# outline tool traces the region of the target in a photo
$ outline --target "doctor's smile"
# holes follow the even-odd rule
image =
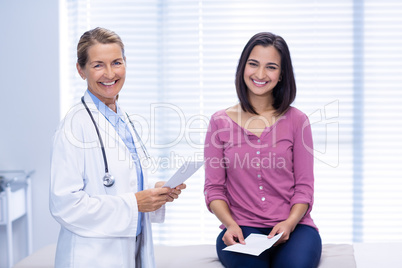
[[[106,86],[110,86],[114,85],[117,81],[118,80],[114,81],[113,81],[109,83],[105,82],[99,82],[103,85]]]

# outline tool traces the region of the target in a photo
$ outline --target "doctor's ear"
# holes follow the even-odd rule
[[[80,64],[76,63],[76,67],[79,74],[83,80],[86,80],[86,78],[83,71],[79,65]]]

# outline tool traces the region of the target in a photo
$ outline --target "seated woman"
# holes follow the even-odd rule
[[[322,248],[320,234],[310,215],[312,209],[314,180],[313,171],[313,145],[311,129],[307,116],[299,110],[290,106],[296,95],[296,85],[288,46],[282,37],[269,33],[258,33],[251,38],[242,52],[236,72],[236,89],[240,104],[217,112],[212,116],[206,137],[204,153],[205,161],[205,197],[208,208],[222,223],[223,230],[218,237],[216,247],[218,256],[224,267],[284,267],[288,268],[303,267],[317,267],[320,260]],[[276,234],[283,233],[275,245],[258,256],[250,255],[221,250],[227,246],[237,243],[245,244],[245,239],[251,233],[264,234],[271,238]]]

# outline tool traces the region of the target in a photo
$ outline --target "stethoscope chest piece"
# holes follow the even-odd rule
[[[113,176],[108,173],[107,172],[103,178],[103,185],[107,187],[111,187],[114,184],[115,180]]]

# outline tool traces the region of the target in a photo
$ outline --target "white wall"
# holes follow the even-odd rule
[[[52,0],[25,1],[21,0],[13,1],[0,1],[0,86],[1,97],[0,114],[1,118],[0,135],[0,170],[14,169],[35,170],[32,180],[33,196],[32,200],[33,212],[33,247],[34,251],[50,243],[56,243],[59,226],[50,215],[48,207],[48,195],[50,166],[51,141],[55,129],[59,121],[59,28],[59,18],[58,1]],[[19,220],[14,223],[16,245],[15,262],[25,256],[24,227],[24,220]],[[4,267],[6,263],[6,257],[5,228],[0,228],[0,267]]]

